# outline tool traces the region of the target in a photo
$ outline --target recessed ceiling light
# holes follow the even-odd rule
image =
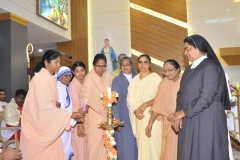
[[[233,20],[235,18],[233,17],[229,18],[223,18],[218,21],[220,22],[229,22]]]
[[[220,19],[209,19],[205,22],[208,23],[218,23]]]
[[[214,19],[209,19],[205,22],[208,23],[215,23],[228,22],[233,21],[234,17],[231,17],[229,18]]]
[[[39,49],[38,52],[43,52],[43,50],[41,49]]]

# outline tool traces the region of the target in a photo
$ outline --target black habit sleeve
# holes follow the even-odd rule
[[[201,79],[202,84],[201,85],[202,87],[199,92],[200,96],[195,99],[191,102],[187,104],[183,107],[183,110],[187,118],[190,118],[197,115],[201,112],[206,108],[207,108],[211,105],[215,98],[219,90],[220,86],[221,79],[219,78],[221,74],[220,68],[214,63],[212,63],[205,67],[205,68],[203,72],[202,81]]]

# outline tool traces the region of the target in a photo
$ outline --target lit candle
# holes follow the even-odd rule
[[[109,86],[107,89],[108,98],[111,99],[111,88]],[[108,103],[108,107],[111,107],[112,104],[110,103]]]
[[[87,98],[84,102],[82,109],[83,112],[85,112],[87,103],[86,104],[87,100]]]

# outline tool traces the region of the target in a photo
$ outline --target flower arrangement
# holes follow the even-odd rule
[[[114,130],[105,130],[103,134],[104,144],[106,148],[108,157],[107,156],[107,160],[116,160],[117,158],[117,152],[114,147],[116,144],[116,143],[113,136],[114,132]]]
[[[230,90],[232,94],[232,96],[239,95],[240,95],[240,86],[237,82],[235,86],[230,86]]]
[[[112,99],[108,98],[108,93],[106,92],[102,92],[103,98],[102,96],[104,107],[107,108],[108,107],[108,103],[112,103],[111,104],[116,102],[117,100],[116,96],[117,98],[117,93],[118,92],[114,91],[112,92],[111,93],[111,98]]]
[[[103,104],[104,108],[108,110],[107,115],[107,120],[106,122],[102,122],[99,120],[100,124],[99,122],[101,128],[106,129],[105,131],[104,129],[103,135],[104,145],[107,151],[107,160],[116,160],[117,158],[117,152],[114,147],[116,144],[114,137],[113,138],[114,132],[114,128],[122,124],[123,122],[118,121],[120,120],[115,120],[113,117],[112,107],[112,103],[116,103],[117,101],[118,93],[115,91],[111,92],[111,87],[107,88],[107,92],[102,92],[100,95],[103,101]]]
[[[235,89],[238,95],[239,93],[240,95],[240,85],[237,83],[234,88],[235,88]]]

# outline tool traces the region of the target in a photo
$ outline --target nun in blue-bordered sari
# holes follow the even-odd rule
[[[128,88],[129,84],[136,74],[133,63],[131,58],[126,56],[127,57],[123,57],[120,61],[120,65],[121,71],[119,75],[113,79],[112,86],[112,90],[117,92],[119,96],[118,97],[118,101],[113,106],[114,118],[124,122],[123,126],[120,127],[116,129],[117,131],[115,132],[116,148],[118,152],[118,160],[137,160],[138,158],[138,151],[136,141],[136,139],[133,133],[129,117],[128,108],[126,102],[126,100],[128,92]]]
[[[57,79],[58,97],[58,102],[61,104],[60,109],[70,111],[68,112],[72,112],[72,101],[67,86],[70,82],[72,74],[70,68],[63,66],[61,68],[60,66],[58,73],[55,73],[55,75]],[[71,157],[74,155],[71,143],[71,130],[64,130],[61,135],[62,143],[65,159],[66,160],[71,160]],[[71,118],[70,123],[71,126],[75,126],[76,124],[76,122],[73,118],[72,120]]]

